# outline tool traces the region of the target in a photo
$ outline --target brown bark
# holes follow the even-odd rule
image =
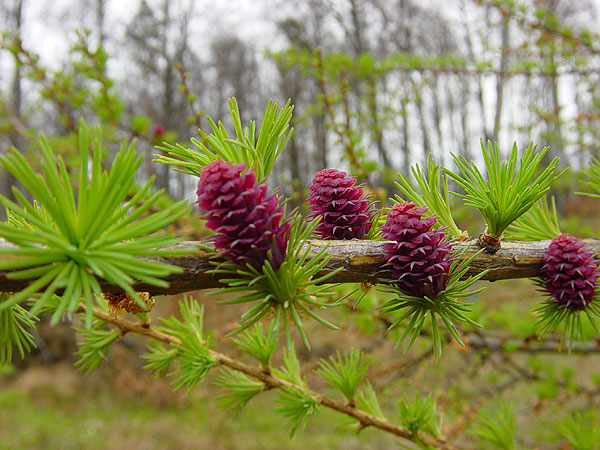
[[[384,241],[364,241],[360,240],[342,241],[325,241],[311,240],[312,249],[310,253],[315,254],[327,244],[331,259],[319,276],[341,267],[344,269],[328,280],[329,283],[346,282],[351,283],[368,282],[389,282],[393,281],[384,270]],[[493,254],[482,252],[472,262],[467,275],[474,275],[484,270],[489,270],[481,279],[492,281],[504,279],[523,278],[540,276],[544,252],[550,241],[538,241],[536,242],[503,242],[500,250]],[[161,260],[185,269],[182,273],[171,275],[165,279],[171,283],[169,288],[158,288],[142,283],[134,284],[136,291],[146,291],[156,294],[172,294],[221,286],[216,278],[206,272],[213,267],[209,261],[209,254],[197,248],[198,242],[187,241],[178,245],[183,248],[196,249],[190,256],[166,258]],[[0,291],[17,291],[23,289],[28,281],[7,279],[7,272],[0,272]],[[480,247],[472,240],[455,245],[455,249],[459,251],[468,248],[465,255],[471,257]],[[591,250],[600,256],[600,239],[589,239],[585,241]],[[108,292],[117,292],[118,288],[101,282],[102,287]],[[12,245],[0,239],[0,248]],[[2,255],[1,258],[8,259],[11,255]]]

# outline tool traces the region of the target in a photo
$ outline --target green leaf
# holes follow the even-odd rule
[[[550,197],[550,206],[545,195],[538,201],[525,213],[510,225],[506,233],[506,238],[524,241],[535,241],[551,239],[562,234],[559,224],[556,208],[554,196]]]
[[[595,191],[595,193],[576,192],[577,194],[591,197],[596,198],[600,198],[600,161],[596,158],[593,157],[590,163],[590,167],[582,172],[587,178],[586,180],[582,180],[581,183]]]
[[[165,376],[167,373],[171,365],[176,359],[178,355],[178,350],[173,348],[169,348],[157,341],[152,341],[152,343],[147,346],[147,352],[141,355],[141,359],[145,359],[146,363],[143,368],[146,370],[154,372],[159,376]]]
[[[294,389],[282,388],[278,393],[278,397],[275,402],[280,405],[275,410],[283,415],[288,420],[288,424],[291,425],[290,437],[292,439],[297,429],[301,424],[305,428],[309,417],[317,413],[319,408],[319,402],[307,393]]]
[[[10,364],[12,360],[13,350],[13,346],[17,351],[22,360],[25,356],[25,352],[29,352],[32,348],[36,348],[34,338],[30,331],[36,329],[36,323],[39,319],[27,310],[18,305],[14,305],[10,307],[0,311],[0,367]],[[8,294],[4,293],[0,293],[0,304],[8,299]]]
[[[417,164],[411,167],[413,176],[418,186],[418,192],[405,177],[398,172],[399,182],[394,182],[396,186],[408,200],[420,206],[425,206],[429,209],[430,213],[435,213],[438,220],[434,227],[444,226],[447,235],[453,238],[463,238],[467,237],[466,233],[459,229],[452,216],[449,196],[448,181],[447,177],[444,173],[441,166],[434,163],[432,156],[430,155],[427,162],[425,171]],[[397,203],[406,201],[396,194],[393,202]]]
[[[536,153],[536,147],[531,143],[525,150],[517,168],[518,153],[516,143],[513,146],[508,161],[502,162],[497,144],[488,143],[487,149],[482,140],[481,147],[487,173],[486,180],[473,161],[469,162],[461,155],[453,155],[454,161],[460,172],[460,176],[447,169],[443,170],[454,182],[464,190],[466,194],[457,194],[464,198],[465,204],[479,209],[487,223],[485,234],[496,239],[500,239],[505,229],[523,214],[550,189],[550,185],[568,169],[555,173],[559,158],[555,158],[538,174],[538,169],[548,149],[547,147]]]
[[[384,419],[385,417],[378,400],[377,395],[370,382],[368,380],[362,387],[358,394],[357,399],[357,404],[359,408],[377,417]]]
[[[149,116],[135,115],[130,118],[132,128],[137,132],[141,134],[146,134],[149,130],[152,124],[152,120]]]
[[[338,328],[318,315],[314,309],[336,305],[318,301],[320,298],[329,297],[332,293],[320,285],[341,270],[340,268],[320,277],[316,277],[317,273],[324,268],[331,257],[327,252],[327,246],[323,246],[318,252],[312,251],[311,245],[306,245],[306,241],[315,229],[319,222],[318,218],[307,224],[298,213],[293,213],[287,250],[284,260],[277,271],[273,270],[270,261],[266,260],[261,271],[249,265],[243,268],[228,260],[214,263],[216,268],[208,272],[220,276],[221,281],[229,285],[208,295],[225,294],[237,294],[236,298],[219,302],[225,304],[254,303],[240,318],[239,327],[228,335],[234,336],[251,328],[265,317],[269,316],[272,321],[271,329],[277,332],[281,327],[285,331],[287,346],[291,346],[290,324],[294,324],[306,347],[311,349],[300,315],[305,315],[330,328]],[[239,296],[240,291],[246,293]]]
[[[558,328],[562,328],[561,339],[561,346],[565,339],[567,339],[569,353],[571,350],[574,342],[578,340],[583,341],[585,337],[583,331],[583,318],[586,318],[595,332],[600,333],[596,320],[600,317],[600,306],[597,301],[598,295],[597,290],[593,300],[587,304],[586,308],[582,310],[568,308],[565,304],[560,303],[550,296],[535,310],[537,317],[536,326],[539,328],[537,333],[540,338],[552,331]],[[542,292],[547,292],[542,279],[535,280]]]
[[[445,291],[440,292],[434,297],[417,297],[406,294],[393,285],[380,288],[381,290],[394,294],[394,298],[377,307],[388,313],[400,313],[393,321],[389,328],[390,330],[398,327],[407,320],[408,321],[396,344],[397,349],[407,338],[411,337],[405,347],[406,353],[419,336],[428,320],[431,324],[432,330],[431,337],[435,360],[439,361],[441,356],[443,339],[440,330],[439,319],[444,325],[446,330],[459,344],[464,345],[453,321],[465,322],[480,328],[480,325],[465,314],[471,311],[471,304],[461,302],[460,299],[479,293],[483,288],[468,292],[471,286],[487,273],[487,269],[474,276],[463,279],[471,263],[484,249],[473,253],[470,257],[466,257],[467,247],[459,253],[451,255],[451,263],[449,269],[449,277]]]
[[[181,320],[173,316],[167,319],[160,319],[164,326],[157,327],[157,330],[177,338],[182,343],[170,343],[171,347],[177,351],[176,357],[171,358],[171,354],[162,351],[162,361],[157,361],[153,366],[166,371],[173,360],[177,360],[178,366],[166,375],[173,377],[174,391],[185,387],[188,393],[198,382],[202,382],[210,370],[217,364],[217,359],[209,352],[212,341],[209,337],[205,337],[203,331],[203,308],[192,297],[184,296],[184,300],[179,302]],[[160,359],[161,352],[154,350],[155,359]]]
[[[479,423],[470,433],[486,442],[490,444],[495,448],[502,450],[515,450],[515,433],[516,431],[513,404],[504,404],[493,414],[481,414],[479,418]]]
[[[598,426],[598,417],[596,412],[591,409],[583,413],[576,412],[572,415],[566,416],[556,423],[557,428],[562,437],[569,443],[574,450],[597,450],[600,446],[600,429]]]
[[[238,338],[233,340],[243,352],[248,354],[259,362],[264,370],[270,370],[271,360],[277,347],[277,335],[278,327],[271,325],[267,337],[263,333],[263,328],[261,323],[238,335]],[[275,320],[272,324],[276,324]]]
[[[75,364],[78,369],[88,374],[97,368],[104,360],[107,352],[111,345],[121,337],[119,331],[115,329],[109,330],[105,330],[106,322],[99,320],[95,320],[93,326],[89,328],[85,327],[74,328],[78,333],[82,335],[82,340],[77,343],[79,349],[75,354],[81,357]]]
[[[400,401],[400,414],[399,419],[401,424],[418,439],[418,432],[426,432],[438,439],[442,438],[441,427],[441,420],[438,416],[437,411],[437,401],[430,395],[424,398],[420,398],[416,392],[412,404],[405,395]]]
[[[294,347],[293,346],[288,349],[284,349],[283,366],[280,370],[274,369],[273,372],[277,377],[301,387],[307,389],[306,381],[302,378],[300,368],[300,363],[297,357]]]

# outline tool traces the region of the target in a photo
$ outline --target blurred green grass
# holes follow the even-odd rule
[[[30,392],[22,388],[5,388],[0,390],[0,449],[84,449],[88,450],[121,449],[174,449],[249,450],[304,449],[308,447],[324,449],[369,449],[388,448],[393,445],[393,439],[374,430],[365,430],[358,434],[339,428],[339,419],[334,412],[321,410],[317,418],[311,421],[307,430],[298,432],[296,439],[290,439],[282,418],[271,412],[274,393],[267,393],[254,400],[251,405],[235,419],[216,409],[210,395],[215,390],[202,388],[181,403],[158,407],[151,401],[141,398],[123,398],[117,390],[102,386],[94,394],[60,393],[48,385],[43,391]]]

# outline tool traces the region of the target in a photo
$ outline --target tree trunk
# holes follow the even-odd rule
[[[497,142],[501,124],[501,120],[503,103],[503,99],[504,85],[507,78],[505,73],[507,69],[508,65],[510,38],[509,32],[511,28],[508,15],[503,21],[502,32],[502,45],[500,65],[500,72],[496,79],[496,103],[494,121],[494,125],[492,135],[492,141]]]
[[[13,77],[11,84],[12,96],[10,104],[11,112],[17,121],[21,120],[22,110],[22,68],[19,60],[15,57]],[[0,169],[0,191],[5,197],[14,200],[11,188],[17,183],[16,178],[8,171]],[[15,7],[13,13],[14,27],[13,32],[16,38],[20,39],[23,17],[23,0],[16,0]],[[24,148],[26,143],[17,131],[14,129],[9,138],[10,144],[20,150]],[[5,212],[3,207],[0,213],[0,220],[5,220]]]

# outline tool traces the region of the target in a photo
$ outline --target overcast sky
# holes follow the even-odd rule
[[[207,56],[210,41],[217,35],[234,33],[256,48],[259,59],[264,48],[277,48],[285,43],[277,33],[274,20],[295,13],[289,2],[282,0],[173,0],[171,7],[175,9],[179,5],[194,4],[194,21],[189,28],[191,36],[190,43],[196,53],[202,56]],[[23,0],[25,5],[23,37],[26,47],[41,55],[43,64],[53,68],[60,68],[61,60],[67,57],[69,44],[73,42],[71,30],[85,26],[93,26],[95,11],[83,8],[84,2],[77,0]],[[110,35],[108,50],[111,57],[109,69],[112,76],[119,78],[128,61],[122,45],[126,24],[130,23],[138,9],[141,0],[106,0],[106,32]],[[458,6],[462,0],[415,0],[419,5],[431,8],[460,24],[462,11]],[[563,119],[568,119],[572,112],[569,105],[573,106],[573,92],[567,84],[560,89]],[[0,81],[3,87],[8,87],[12,74],[10,68],[12,61],[6,53],[4,58],[0,57]],[[484,82],[489,99],[495,99],[494,76],[489,76]],[[519,115],[519,102],[515,101],[506,105],[506,115],[514,117]],[[339,8],[347,6],[347,0],[329,0]],[[163,0],[148,0],[148,4],[159,7]],[[0,0],[0,9],[16,0]],[[596,5],[596,24],[600,8],[600,0],[593,0]],[[493,114],[493,103],[486,106],[486,114]],[[512,132],[505,128],[506,140],[512,139]],[[505,96],[514,96],[508,86]],[[262,64],[263,70],[268,70],[269,64]],[[466,1],[473,6],[475,2]]]

